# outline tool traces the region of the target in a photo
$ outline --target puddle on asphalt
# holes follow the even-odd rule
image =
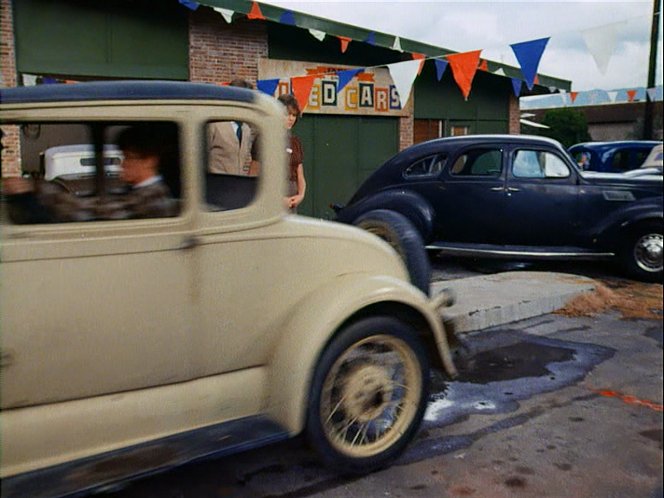
[[[508,329],[500,331],[495,331],[485,337],[478,335],[468,340],[470,351],[463,352],[455,361],[459,371],[459,377],[450,383],[439,377],[433,379],[429,406],[425,415],[424,427],[438,427],[449,424],[475,413],[494,413],[515,411],[518,407],[518,401],[528,399],[538,394],[557,390],[580,381],[597,365],[614,355],[615,350],[593,344],[565,341],[529,335],[521,331]]]

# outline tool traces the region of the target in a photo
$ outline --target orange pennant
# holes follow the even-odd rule
[[[467,100],[469,95],[474,77],[478,68],[481,50],[450,55],[446,56],[452,71],[454,79],[461,90],[465,100]]]
[[[575,100],[578,95],[578,92],[570,92],[570,98],[572,103],[574,103]]]
[[[301,111],[304,111],[307,105],[310,93],[317,76],[313,75],[307,76],[295,77],[291,78],[291,87],[294,96],[298,102]]]
[[[481,70],[486,71],[490,70],[488,68],[488,63],[486,59],[482,59],[480,62],[478,69]]]
[[[412,57],[414,60],[418,60],[418,59],[422,61],[420,64],[418,71],[418,75],[420,75],[423,68],[424,64],[425,55],[420,53],[411,53]]]
[[[349,44],[352,39],[348,37],[342,36],[337,36],[340,40],[341,44],[341,53],[345,53],[347,49]]]
[[[265,20],[265,18],[259,6],[256,2],[253,2],[252,5],[250,12],[247,15],[248,19],[255,20]]]
[[[636,96],[637,92],[637,90],[627,90],[628,102],[633,102]]]

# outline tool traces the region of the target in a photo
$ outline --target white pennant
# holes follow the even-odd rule
[[[326,33],[322,31],[314,29],[309,29],[310,34],[320,41],[322,42],[324,39],[326,35]]]
[[[22,74],[23,85],[26,86],[35,86],[37,83],[37,76],[32,74],[24,74],[26,73]]]
[[[235,12],[231,10],[218,7],[213,7],[213,9],[217,12],[222,15],[226,22],[230,24],[232,21],[232,17],[234,13]]]
[[[625,22],[620,22],[589,29],[582,32],[583,39],[588,49],[593,57],[598,68],[601,74],[606,74],[610,58],[615,48],[618,30],[624,26]]]
[[[502,76],[506,76],[506,74],[503,68],[501,67],[492,74],[494,74]]]
[[[657,88],[648,88],[646,91],[649,98],[651,102],[654,102],[656,98],[657,90]]]
[[[394,41],[392,48],[394,50],[398,50],[399,52],[403,52],[403,50],[401,46],[400,38],[397,36]]]
[[[408,101],[414,81],[419,71],[421,60],[416,59],[387,65],[387,67],[393,80],[400,99],[401,107],[403,109]]]
[[[610,102],[614,103],[616,100],[618,93],[618,91],[608,91],[607,94],[609,98]]]

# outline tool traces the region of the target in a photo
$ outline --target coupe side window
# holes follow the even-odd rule
[[[513,175],[518,178],[564,178],[569,177],[570,171],[567,165],[557,156],[549,152],[528,150],[518,150],[514,156],[513,169]]]
[[[502,169],[502,151],[498,149],[479,149],[470,151],[458,157],[451,168],[450,173],[456,176],[500,176]]]
[[[14,154],[3,154],[2,175],[3,200],[11,223],[18,224],[55,223],[90,221],[111,221],[135,219],[178,217],[181,205],[181,172],[179,148],[179,129],[175,122],[99,122],[92,123],[25,123],[7,126],[9,151]]]
[[[403,174],[404,178],[415,178],[432,177],[436,176],[441,172],[445,162],[446,156],[434,155],[420,160],[414,163],[404,170]]]

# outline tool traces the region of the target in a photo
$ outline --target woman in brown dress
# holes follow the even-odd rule
[[[304,198],[306,187],[306,183],[303,168],[303,150],[299,138],[291,133],[291,129],[295,124],[301,113],[298,103],[294,96],[289,94],[282,94],[278,99],[286,108],[288,113],[285,124],[288,130],[289,141],[287,149],[289,158],[288,165],[288,195],[285,200],[286,206],[294,213]]]

